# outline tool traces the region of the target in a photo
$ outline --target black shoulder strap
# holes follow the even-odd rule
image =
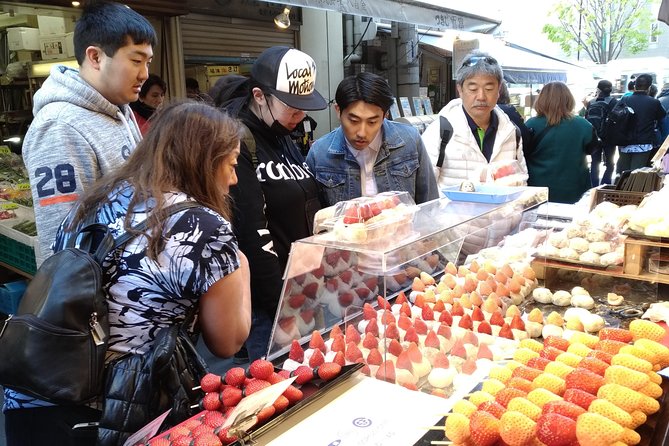
[[[441,168],[443,164],[445,155],[445,149],[452,136],[453,132],[453,128],[452,126],[446,117],[439,115],[440,125],[440,132],[441,138],[439,154],[436,166]]]
[[[547,125],[547,126],[542,129],[533,139],[533,146],[536,148],[544,137],[552,127]]]
[[[516,144],[516,150],[520,149],[519,148],[520,143],[522,135],[521,132],[520,128],[516,124],[512,122],[515,128]]]
[[[145,230],[147,225],[147,221],[146,219],[131,227],[130,231],[126,231],[123,235],[115,239],[110,236],[110,234],[103,239],[93,255],[94,259],[100,263],[106,256],[110,252],[123,245],[136,236],[135,232],[140,232]],[[167,218],[183,210],[201,206],[200,204],[194,201],[188,200],[173,204],[165,208],[166,216]]]

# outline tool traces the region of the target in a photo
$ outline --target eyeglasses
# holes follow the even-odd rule
[[[463,61],[462,67],[472,67],[476,65],[482,61],[489,65],[498,65],[498,62],[493,57],[487,56],[473,56]]]

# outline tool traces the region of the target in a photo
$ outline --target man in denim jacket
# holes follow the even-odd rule
[[[307,163],[323,192],[324,206],[331,206],[338,202],[362,196],[369,196],[388,191],[407,191],[417,204],[439,198],[439,193],[431,163],[418,131],[411,126],[390,121],[385,118],[394,98],[388,83],[381,76],[365,72],[345,78],[338,86],[335,97],[335,108],[340,117],[341,126],[314,142],[307,156]]]

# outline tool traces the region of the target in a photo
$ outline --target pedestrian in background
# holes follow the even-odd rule
[[[154,113],[163,103],[167,90],[167,86],[164,80],[155,74],[150,74],[148,78],[144,83],[140,91],[138,100],[129,104],[133,112],[143,136],[147,131],[149,126],[149,120]]]
[[[535,104],[537,116],[529,119],[526,124],[534,133],[534,141],[532,149],[528,154],[527,161],[529,176],[528,185],[549,187],[549,201],[563,203],[575,203],[591,186],[586,156],[598,147],[598,139],[594,128],[587,120],[574,114],[576,101],[566,84],[557,81],[548,83],[543,87]]]
[[[523,144],[523,149],[525,150],[530,146],[532,135],[528,127],[526,126],[524,117],[519,113],[515,106],[511,105],[509,92],[506,81],[501,81],[499,98],[496,105],[503,111],[520,130]]]
[[[596,148],[591,154],[590,174],[592,188],[602,184],[612,184],[612,177],[615,170],[615,164],[616,146],[606,142],[603,131],[606,118],[618,101],[611,96],[612,88],[612,83],[607,80],[600,80],[598,83],[595,98],[589,101],[586,108],[585,117],[593,126],[598,136],[599,140]],[[600,182],[600,165],[603,159],[605,169]]]

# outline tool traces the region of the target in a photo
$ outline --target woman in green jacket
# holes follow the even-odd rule
[[[587,157],[597,146],[597,135],[591,124],[585,119],[575,114],[575,99],[566,84],[557,81],[545,84],[535,104],[537,116],[529,119],[526,124],[534,133],[532,146],[525,152],[529,176],[528,185],[549,187],[549,202],[574,203],[591,187]]]

